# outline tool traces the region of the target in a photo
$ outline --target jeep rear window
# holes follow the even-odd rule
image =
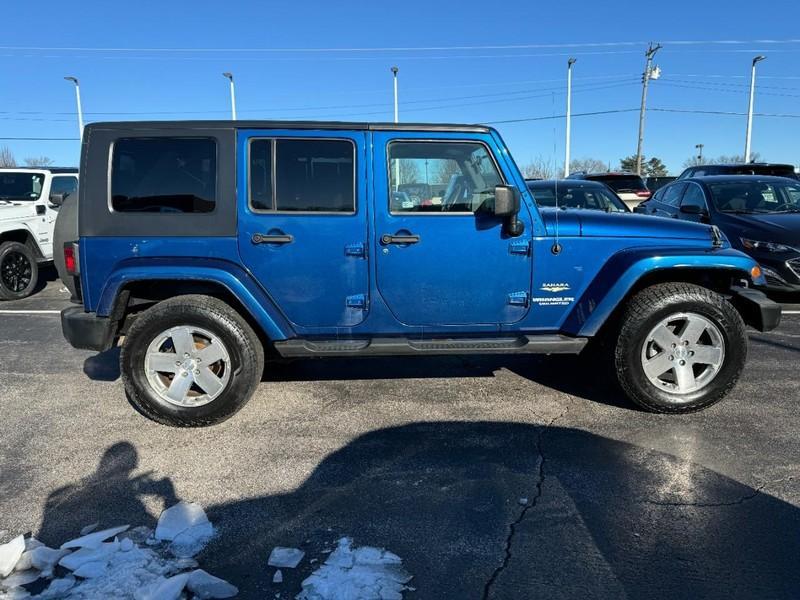
[[[111,204],[114,211],[123,212],[168,213],[208,213],[214,211],[216,200],[216,180],[217,176],[216,159],[217,149],[215,140],[210,138],[122,138],[114,143],[111,174]]]
[[[255,139],[250,143],[249,164],[250,207],[258,211],[340,213],[354,213],[356,209],[355,198],[355,146],[352,141],[343,139]]]
[[[35,173],[25,172],[2,172],[0,175],[0,200],[36,200],[40,197],[44,181],[44,175]]]

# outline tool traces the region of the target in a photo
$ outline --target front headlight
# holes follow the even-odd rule
[[[792,247],[782,244],[771,242],[761,241],[744,238],[740,238],[741,242],[745,249],[777,253],[789,252],[794,250]]]

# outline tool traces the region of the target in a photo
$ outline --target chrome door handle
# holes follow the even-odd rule
[[[382,245],[397,244],[397,245],[414,244],[420,242],[420,236],[412,234],[408,235],[397,235],[383,234],[380,241]]]
[[[254,244],[285,244],[292,243],[294,239],[292,235],[284,234],[265,234],[255,233],[251,238],[251,242]]]

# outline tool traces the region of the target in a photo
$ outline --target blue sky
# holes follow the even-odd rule
[[[558,2],[464,0],[460,2],[297,1],[293,2],[153,0],[124,3],[85,0],[79,4],[50,1],[13,3],[5,8],[0,53],[0,138],[28,137],[67,138],[76,136],[74,91],[63,75],[79,77],[87,121],[176,118],[229,118],[229,97],[222,71],[232,71],[236,77],[239,118],[392,120],[391,64],[399,67],[401,121],[492,122],[551,117],[543,120],[496,123],[520,165],[538,157],[560,164],[563,160],[564,118],[564,86],[567,58],[575,55],[573,111],[577,113],[620,110],[629,112],[577,117],[573,121],[573,157],[592,157],[613,163],[635,152],[644,55],[648,40],[664,44],[656,59],[664,76],[651,84],[649,106],[656,109],[745,113],[751,57],[765,53],[769,59],[760,64],[756,112],[800,116],[800,4],[795,0],[772,0],[759,6],[739,0],[690,2],[681,0],[654,5],[638,2]],[[743,153],[745,116],[648,111],[645,153],[661,157],[675,173],[702,142],[708,155]],[[800,164],[800,117],[756,117],[752,147],[768,160]],[[31,141],[0,139],[18,157],[46,154],[61,164],[78,164],[78,142],[69,140]],[[679,41],[743,43],[683,43]]]

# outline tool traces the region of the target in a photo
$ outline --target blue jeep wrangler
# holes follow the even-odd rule
[[[596,347],[614,360],[618,382],[633,401],[654,412],[683,413],[710,406],[731,391],[744,366],[747,348],[746,323],[764,332],[777,326],[781,308],[748,286],[765,282],[755,261],[735,250],[714,227],[638,215],[539,209],[497,131],[483,126],[299,122],[227,121],[94,123],[84,130],[79,201],[62,212],[57,233],[64,252],[56,263],[77,304],[61,313],[64,336],[77,348],[105,351],[122,341],[121,370],[129,400],[146,416],[169,425],[202,427],[232,416],[251,397],[263,373],[265,357],[352,357],[498,353],[579,354],[591,340],[606,340]]]

